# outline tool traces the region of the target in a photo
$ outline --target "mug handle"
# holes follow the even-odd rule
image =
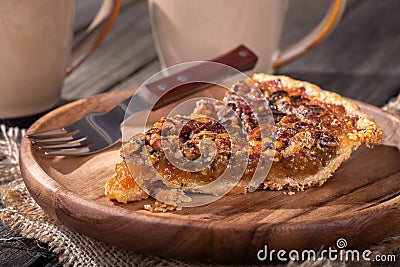
[[[80,65],[85,60],[91,55],[104,39],[114,23],[118,15],[119,10],[121,6],[121,0],[103,0],[102,4],[99,10],[91,23],[86,30],[86,34],[81,41],[77,46],[73,48],[70,65],[66,69],[67,76]]]
[[[308,52],[330,34],[335,27],[339,21],[342,15],[346,5],[347,0],[332,0],[329,9],[327,13],[323,19],[315,29],[302,39],[282,52],[278,52],[273,61],[273,68],[276,69],[292,61]]]

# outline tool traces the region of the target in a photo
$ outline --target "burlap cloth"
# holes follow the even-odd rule
[[[0,142],[0,181],[1,185],[0,189],[1,199],[5,207],[0,212],[0,217],[4,224],[8,226],[23,237],[35,239],[48,244],[50,249],[59,256],[59,260],[67,266],[165,266],[209,266],[211,264],[195,262],[187,262],[174,259],[145,255],[140,254],[113,246],[77,233],[60,224],[46,215],[29,194],[22,180],[19,170],[18,161],[19,139],[25,132],[16,128],[5,129],[4,125],[1,125]],[[368,249],[382,255],[395,254],[399,264],[400,252],[400,234],[387,238],[376,244],[371,245]],[[342,262],[332,262],[327,259],[322,261],[297,263],[292,261],[286,265],[290,266],[347,266]],[[400,116],[400,96],[389,102],[383,109],[396,114]]]

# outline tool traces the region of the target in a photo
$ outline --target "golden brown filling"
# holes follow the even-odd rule
[[[268,175],[271,178],[300,178],[317,173],[321,168],[326,167],[330,160],[336,156],[337,152],[337,148],[330,148],[322,150],[316,148],[312,148],[308,153],[297,153],[286,158],[281,159],[279,162],[275,162],[272,166],[270,171]]]
[[[116,164],[115,170],[115,174],[114,178],[109,180],[106,185],[106,194],[108,198],[112,199],[116,199],[120,202],[127,203],[128,201],[133,199],[138,200],[144,199],[149,196],[143,191],[141,189],[132,176],[124,160],[123,162]]]
[[[231,148],[231,143],[228,134],[222,125],[216,121],[205,118],[189,119],[185,117],[175,117],[173,118],[163,118],[147,131],[144,138],[146,148],[149,155],[149,159],[159,174],[169,182],[175,185],[188,187],[208,184],[221,176],[225,169],[229,160]],[[178,135],[179,143],[179,148],[185,158],[192,160],[197,160],[200,156],[200,143],[207,139],[216,144],[217,149],[215,159],[206,168],[198,172],[189,172],[181,169],[175,166],[167,159],[162,146],[162,141],[165,142],[165,148],[169,149],[173,145],[169,145],[169,138],[175,137],[168,132],[181,125],[184,125]],[[130,157],[139,156],[143,147],[139,146],[133,147],[128,148]]]

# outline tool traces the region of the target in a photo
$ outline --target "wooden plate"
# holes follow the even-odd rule
[[[47,157],[39,155],[25,138],[22,142],[20,160],[22,174],[27,187],[33,197],[46,212],[63,224],[81,233],[112,244],[139,252],[188,259],[198,259],[231,262],[255,261],[257,251],[267,245],[269,249],[293,249],[316,248],[334,246],[338,238],[345,238],[348,243],[347,248],[365,245],[400,231],[400,135],[398,118],[370,105],[359,103],[365,112],[371,114],[384,129],[384,145],[369,149],[362,147],[351,156],[323,186],[290,195],[274,191],[258,191],[247,195],[227,196],[212,204],[170,213],[153,213],[143,210],[143,204],[151,204],[150,200],[123,205],[110,201],[104,197],[104,185],[106,180],[113,176],[114,166],[120,160],[117,146],[95,155],[84,157]],[[133,93],[130,89],[101,95],[69,104],[48,114],[32,125],[28,132],[40,131],[62,126],[78,119],[90,111],[104,111]],[[209,89],[207,94],[216,94],[213,90]]]

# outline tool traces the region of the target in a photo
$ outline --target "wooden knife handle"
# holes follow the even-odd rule
[[[165,105],[178,99],[212,85],[213,84],[209,82],[222,80],[225,77],[232,76],[238,72],[235,70],[244,71],[252,69],[255,65],[258,59],[254,52],[242,45],[227,53],[209,61],[224,64],[235,69],[221,67],[219,64],[209,64],[208,62],[204,62],[182,71],[156,81],[146,85],[146,88],[143,96],[148,99],[158,99],[163,94],[161,98],[156,104],[153,109],[157,109]],[[173,88],[175,90],[168,91]],[[166,91],[168,92],[163,96]]]
[[[232,67],[240,71],[245,71],[250,70],[254,67],[257,62],[258,58],[256,54],[244,45],[239,46],[233,50],[228,52],[227,53],[216,58],[211,60],[210,61],[219,63],[227,65]]]

